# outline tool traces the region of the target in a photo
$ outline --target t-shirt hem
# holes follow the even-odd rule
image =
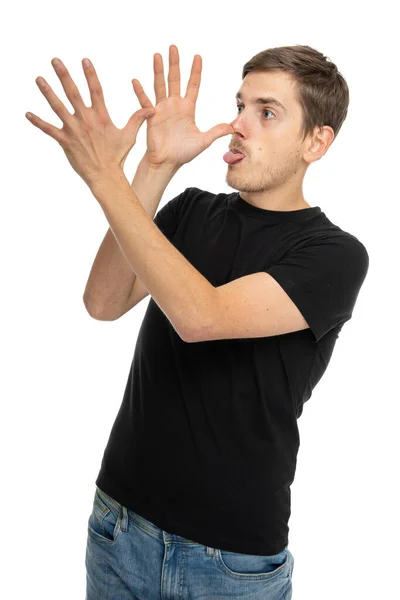
[[[120,488],[106,476],[104,472],[100,471],[95,483],[103,491],[124,506],[150,522],[156,527],[169,533],[175,534],[191,541],[211,548],[239,553],[256,555],[269,556],[277,554],[283,551],[288,545],[288,538],[281,540],[274,540],[267,543],[263,542],[257,543],[244,540],[238,541],[225,538],[203,530],[199,531],[190,527],[184,523],[178,523],[169,518],[160,518],[147,504],[146,506],[137,501],[133,503],[127,491]]]

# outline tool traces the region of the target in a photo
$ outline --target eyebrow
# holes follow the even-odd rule
[[[277,106],[284,110],[285,113],[287,113],[287,109],[286,108],[280,101],[275,98],[271,97],[267,97],[265,98],[259,98],[252,100],[253,105],[254,104],[272,104]],[[240,91],[236,93],[236,99],[241,99],[242,101],[243,97]]]

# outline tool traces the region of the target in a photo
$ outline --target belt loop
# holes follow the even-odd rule
[[[122,505],[121,504],[122,510],[121,529],[123,531],[127,531],[128,529],[128,522],[129,518],[128,515],[128,511],[126,507]]]
[[[214,554],[214,548],[210,547],[207,546],[207,556],[213,556]]]

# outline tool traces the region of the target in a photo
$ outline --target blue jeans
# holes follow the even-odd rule
[[[119,503],[96,486],[92,512],[88,521],[88,533],[85,563],[86,567],[86,600],[222,600],[227,598],[254,600],[291,600],[294,559],[288,547],[278,554],[266,556],[243,554],[212,548],[158,528],[152,523]]]

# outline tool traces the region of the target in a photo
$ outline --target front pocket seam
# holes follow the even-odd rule
[[[114,538],[110,539],[94,530],[90,523],[90,516],[88,523],[88,533],[94,534],[95,539],[106,544],[112,544],[116,542],[118,538],[119,534],[121,530],[121,512],[119,509],[118,513],[117,520],[114,527]],[[97,512],[99,514],[99,518],[101,525],[102,529],[105,530],[103,523],[104,518],[110,513],[112,513],[111,509],[106,505],[99,495],[95,502],[92,513],[93,515]]]
[[[259,574],[245,573],[238,573],[231,570],[224,562],[220,550],[216,548],[214,555],[215,561],[220,569],[227,575],[236,580],[238,579],[250,581],[271,580],[278,576],[287,568],[289,561],[287,551],[286,554],[285,562],[272,572],[263,573]]]
[[[114,544],[118,536],[116,536],[116,538],[112,540],[105,537],[100,534],[96,531],[88,524],[88,534],[95,538],[95,540],[105,544]]]

